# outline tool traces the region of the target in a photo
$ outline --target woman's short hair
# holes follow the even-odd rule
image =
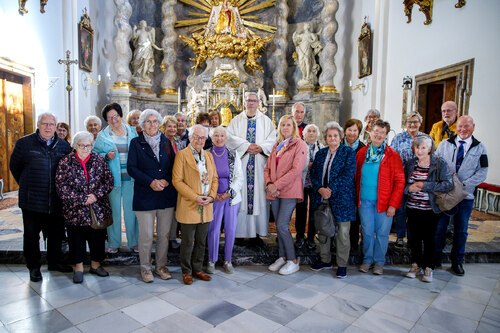
[[[381,128],[385,128],[387,133],[385,134],[388,134],[389,133],[391,128],[390,123],[381,119],[378,119],[373,125],[373,127],[377,127],[376,126]]]
[[[147,119],[151,116],[155,116],[158,122],[158,124],[161,124],[162,120],[162,118],[161,114],[157,111],[153,109],[145,109],[145,110],[141,112],[141,114],[139,118],[139,126],[142,128],[144,128],[144,124]]]
[[[297,123],[293,116],[294,115],[284,115],[280,118],[278,126],[278,135],[277,142],[280,142],[284,140],[284,138],[281,132],[281,124],[287,120],[291,120],[293,125],[292,138],[300,138],[300,136]]]
[[[344,126],[344,129],[346,129],[353,126],[355,124],[358,129],[358,136],[359,136],[363,128],[363,123],[358,119],[352,118],[348,120],[347,120]]]
[[[84,124],[85,128],[87,128],[89,122],[93,120],[97,122],[101,128],[102,124],[102,122],[100,118],[94,115],[91,115],[86,118],[85,117]]]
[[[208,113],[206,112],[199,112],[196,117],[196,121],[195,119],[196,124],[200,124],[205,121],[211,122],[210,121],[210,117]]]
[[[220,125],[218,126],[214,128],[213,128],[212,132],[212,136],[217,132],[221,132],[225,134],[227,138],[227,131],[225,127]]]
[[[209,122],[210,120],[213,116],[217,116],[218,118],[218,124],[216,125],[220,125],[221,123],[221,116],[219,111],[215,109],[210,109],[208,113],[209,117]]]
[[[378,118],[380,118],[381,115],[379,110],[375,109],[369,109],[365,117],[365,121],[367,121],[368,117],[373,114],[374,115]]]
[[[304,140],[309,129],[310,128],[314,128],[319,138],[320,132],[318,126],[314,124],[309,124],[304,127],[302,134]]]
[[[133,116],[135,113],[139,113],[140,115],[141,111],[137,109],[133,109],[135,110],[131,110],[126,116],[126,121],[128,125],[132,125],[131,122],[131,120]]]
[[[166,127],[169,122],[175,124],[177,127],[178,122],[176,117],[171,115],[168,115],[164,117],[162,122],[160,126],[160,131],[163,133],[165,131]]]
[[[414,111],[410,113],[406,116],[406,122],[412,118],[413,117],[417,117],[418,120],[422,125],[423,119],[419,112],[415,111]]]
[[[84,131],[78,131],[74,136],[71,144],[72,148],[76,149],[77,144],[82,140],[89,140],[92,145],[94,144],[94,136],[90,132]]]
[[[326,142],[326,137],[329,130],[337,130],[339,133],[341,139],[345,138],[344,137],[344,131],[343,129],[338,122],[334,121],[327,122],[324,128],[324,138]]]
[[[434,143],[432,139],[429,135],[425,134],[421,134],[414,137],[416,138],[413,139],[411,148],[413,153],[415,153],[415,148],[422,145],[423,144],[427,145],[428,148],[430,148],[429,153],[430,156],[434,153],[435,149]]]
[[[195,125],[189,128],[188,136],[190,141],[192,141],[192,137],[195,131],[195,130],[200,128],[204,130],[205,132],[205,136],[208,138],[209,129],[206,127],[200,124],[195,124]]]
[[[123,113],[122,108],[118,103],[108,103],[110,104],[105,105],[102,110],[102,118],[107,121],[107,115],[111,110],[115,110],[121,118],[123,117]]]
[[[61,127],[65,129],[66,129],[67,133],[66,132],[66,136],[67,137],[63,138],[69,142],[71,140],[70,129],[68,124],[64,122],[60,122],[56,124],[56,129],[60,128]]]

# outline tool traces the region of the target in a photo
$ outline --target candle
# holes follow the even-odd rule
[[[352,87],[352,82],[353,81],[349,80],[349,87]]]
[[[99,73],[98,78],[98,82],[102,81],[101,80],[101,76]]]
[[[209,104],[209,87],[207,87],[206,92],[206,112],[208,112]]]
[[[181,107],[181,94],[180,85],[178,88],[178,110],[180,113]]]
[[[273,96],[272,94],[273,99],[272,100],[273,104],[272,105],[274,110],[275,105],[275,101],[276,95],[275,94],[275,90],[273,87]]]

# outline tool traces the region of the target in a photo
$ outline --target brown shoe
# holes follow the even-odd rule
[[[212,278],[208,275],[205,273],[201,271],[199,272],[197,272],[193,273],[193,276],[201,280],[206,281],[211,281]]]
[[[183,283],[187,285],[191,285],[193,283],[193,279],[191,274],[187,273],[185,274],[183,274]]]
[[[160,278],[164,280],[168,280],[172,278],[172,276],[171,274],[166,267],[159,267],[161,268],[157,268],[154,273],[156,273]]]

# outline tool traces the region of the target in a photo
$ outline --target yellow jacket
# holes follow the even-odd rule
[[[431,130],[429,134],[432,139],[434,140],[434,144],[436,148],[438,147],[440,142],[449,138],[448,134],[445,131],[444,135],[442,135],[443,125],[444,127],[444,122],[442,119],[441,121],[434,123]],[[456,120],[450,127],[449,125],[449,130],[453,132],[454,135],[456,132]]]
[[[198,168],[190,147],[188,146],[176,154],[173,170],[172,182],[178,193],[177,201],[176,216],[178,222],[188,224],[193,224],[209,222],[213,220],[213,205],[212,203],[203,207],[203,217],[199,210],[199,206],[195,199],[201,194],[201,186]],[[208,195],[215,199],[218,187],[218,176],[212,154],[207,151],[203,151],[206,160],[208,175],[210,186],[210,191]]]

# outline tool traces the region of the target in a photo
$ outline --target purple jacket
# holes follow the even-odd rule
[[[65,219],[65,224],[73,226],[91,226],[90,208],[85,203],[89,194],[95,194],[97,201],[92,206],[98,219],[103,219],[111,216],[111,210],[108,195],[113,188],[113,177],[107,164],[103,158],[95,153],[91,153],[90,158],[86,164],[88,176],[88,183],[87,183],[82,165],[77,159],[73,151],[60,160],[56,173],[56,190],[63,203],[63,215]]]

